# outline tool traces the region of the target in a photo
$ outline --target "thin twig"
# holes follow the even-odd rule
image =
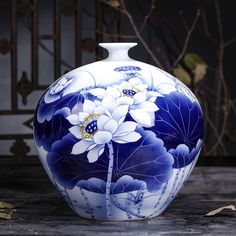
[[[115,41],[116,39],[115,40],[116,36],[113,33],[114,25],[117,21],[116,15],[111,13],[115,12],[114,11],[114,10],[112,11],[108,11],[110,12],[104,11],[103,15],[102,26],[104,25],[107,32],[107,36],[110,37],[111,41]],[[106,18],[107,16],[109,20],[110,21],[105,20]],[[116,11],[115,13],[117,13]],[[109,25],[108,23],[109,21]]]
[[[231,108],[228,94],[227,87],[224,76],[224,69],[223,65],[224,53],[224,42],[223,31],[221,15],[220,10],[219,2],[218,0],[215,2],[215,6],[217,18],[217,22],[219,34],[219,43],[218,64],[218,70],[219,78],[217,88],[217,95],[216,93],[217,98],[216,102],[215,123],[216,129],[220,131],[217,142],[215,143],[211,149],[208,154],[217,154],[217,150],[216,149],[217,145],[221,142],[224,136],[227,124],[229,113]],[[224,110],[225,111],[221,112],[221,98],[222,88],[223,86],[224,97],[225,95],[224,104]],[[221,113],[223,118],[221,128],[219,123],[220,122],[219,118]]]
[[[236,36],[235,36],[229,40],[228,41],[224,43],[224,47],[230,46],[232,43],[236,42]]]
[[[232,100],[231,99],[230,103],[232,110],[235,116],[236,116],[236,99]]]
[[[192,34],[195,28],[197,22],[200,15],[201,13],[199,8],[196,13],[195,17],[192,24],[187,33],[185,40],[184,45],[181,52],[175,61],[172,67],[172,69],[176,67],[179,63],[185,54]]]
[[[155,0],[151,0],[151,2],[149,10],[147,14],[148,15],[145,15],[144,19],[139,29],[139,30],[140,35],[142,31],[145,27],[148,21],[148,20],[150,17],[152,13],[156,6],[155,5]]]
[[[225,48],[222,21],[221,17],[219,1],[217,0],[215,3],[216,14],[217,18],[217,23],[219,36],[219,40],[218,44],[219,48],[218,57],[218,76],[216,92],[216,101],[215,122],[215,126],[218,131],[219,129],[219,134],[217,138],[217,140],[208,152],[207,155],[211,155],[212,154],[216,155],[218,153],[217,150],[218,145],[219,145],[224,141],[222,141],[224,137],[226,128],[227,126],[228,118],[231,107],[231,103],[229,97],[226,83],[224,75],[224,68],[223,64],[224,56],[224,46]],[[223,87],[224,99],[224,110],[222,113],[221,108],[221,101],[222,89]],[[227,151],[222,148],[223,152],[223,154],[227,155]],[[221,121],[222,125],[220,125],[220,117],[222,118]]]
[[[120,1],[121,6],[122,7],[118,9],[125,15],[126,15],[135,33],[137,37],[144,47],[147,52],[151,58],[155,63],[158,66],[162,69],[163,69],[163,67],[161,63],[156,57],[153,53],[152,51],[147,44],[139,32],[139,31],[135,23],[134,22],[133,18],[129,12],[127,10],[125,4],[123,0]],[[119,8],[114,8],[117,9]]]
[[[201,11],[201,17],[203,25],[204,31],[205,32],[199,32],[208,38],[213,44],[217,45],[217,40],[214,39],[216,38],[213,38],[209,29],[208,22],[205,11],[202,7],[200,7]]]
[[[224,76],[223,66],[224,48],[223,30],[222,25],[221,15],[220,11],[219,0],[215,1],[215,7],[217,19],[218,32],[219,36],[219,41],[218,46],[219,44],[218,61],[218,73],[217,86],[216,90],[217,92],[216,104],[215,117],[215,123],[218,130],[219,128],[219,123],[220,109],[221,105],[220,101],[222,86],[222,80]]]
[[[215,2],[216,14],[217,18],[217,22],[219,34],[219,42],[220,44],[224,44],[223,28],[222,23],[221,14],[220,9],[219,0],[216,0]]]
[[[211,67],[211,71],[215,72],[217,77],[216,83],[217,81],[216,87],[214,91],[207,87],[203,88],[215,96],[216,100],[215,105],[214,122],[209,116],[207,109],[204,107],[207,123],[213,132],[215,134],[213,138],[214,142],[210,148],[206,153],[206,155],[219,155],[221,150],[224,155],[227,155],[227,151],[224,142],[225,130],[227,129],[228,119],[231,109],[233,110],[233,100],[230,99],[225,79],[224,70],[224,51],[225,47],[230,45],[236,40],[236,36],[224,43],[224,36],[220,9],[219,0],[215,1],[216,19],[218,30],[218,40],[215,39],[210,35],[205,15],[204,14],[205,20],[203,22],[206,30],[206,34],[213,43],[218,46],[218,52],[217,56],[218,60],[218,66],[217,70]]]
[[[222,149],[224,154],[228,154],[227,153],[226,149],[222,141],[223,140],[219,138],[219,134],[217,129],[210,118],[208,114],[208,112],[205,112],[205,118],[207,123],[208,123],[214,134],[216,139],[218,140],[217,145],[216,142],[212,149],[211,150],[207,152],[206,151],[206,155],[209,155],[214,152],[214,150],[218,147],[216,146],[220,145]],[[204,105],[204,110],[207,111],[207,107],[206,101],[203,101]]]
[[[188,30],[189,32],[189,27],[185,18],[183,15],[183,11],[179,11],[179,14],[182,22],[187,32]]]
[[[201,9],[202,15],[201,13],[201,17],[203,24],[203,25],[205,32],[206,35],[209,39],[211,36],[211,34],[208,26],[208,22],[206,17],[205,10]]]
[[[163,59],[164,57],[165,59],[166,64],[164,68],[169,72],[170,64],[172,64],[174,59],[175,59],[178,52],[178,48],[182,48],[176,36],[174,31],[172,29],[164,19],[164,17],[158,9],[157,7],[154,8],[154,12],[155,20],[154,18],[150,18],[148,19],[146,27],[148,28],[147,33],[153,36],[153,33],[158,36],[158,37],[162,43],[162,53],[158,54],[159,58],[161,55]],[[143,15],[146,13],[144,13],[142,4],[139,3],[141,2],[137,2],[137,10],[139,10],[139,14]],[[170,42],[170,37],[173,41]],[[148,45],[152,45],[149,42]]]

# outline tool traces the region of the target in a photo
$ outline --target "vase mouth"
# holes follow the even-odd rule
[[[111,48],[115,48],[118,47],[122,48],[124,47],[128,49],[133,47],[137,45],[137,43],[135,42],[112,42],[110,43],[99,43],[99,47],[100,46],[104,48],[109,48],[107,47]]]
[[[104,60],[113,61],[118,61],[131,60],[131,59],[128,54],[129,49],[136,46],[138,44],[135,42],[113,42],[111,43],[99,43],[99,47],[100,46],[104,48],[108,51],[108,57]]]

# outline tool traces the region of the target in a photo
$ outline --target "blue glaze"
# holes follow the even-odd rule
[[[82,89],[64,94],[64,90],[69,89],[75,82],[76,76],[64,77],[55,83],[44,93],[39,102],[34,122],[34,137],[42,162],[47,169],[50,177],[62,195],[71,207],[80,215],[89,218],[112,220],[142,219],[160,214],[168,205],[174,197],[194,165],[199,154],[203,140],[203,116],[199,104],[191,92],[185,93],[188,89],[183,85],[178,83],[174,80],[168,85],[160,83],[155,89],[145,84],[145,79],[142,75],[142,67],[130,65],[128,66],[114,67],[114,73],[121,73],[124,79],[118,84],[91,88],[86,90]],[[165,86],[169,86],[169,93],[160,92]]]

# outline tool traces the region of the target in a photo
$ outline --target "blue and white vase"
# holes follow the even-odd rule
[[[110,52],[107,59],[80,67],[64,75],[52,84],[43,95],[38,104],[34,122],[34,134],[36,145],[42,164],[51,180],[70,207],[82,217],[93,219],[118,221],[143,219],[157,216],[163,212],[176,195],[190,174],[196,162],[200,152],[203,140],[203,115],[199,104],[196,98],[190,90],[173,76],[153,66],[129,58],[128,50],[136,45],[136,43],[103,43],[99,44]]]

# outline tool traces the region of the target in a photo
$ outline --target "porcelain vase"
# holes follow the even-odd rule
[[[200,152],[203,140],[203,115],[199,104],[195,96],[186,86],[171,75],[151,65],[131,59],[128,55],[128,50],[136,45],[136,43],[102,43],[99,45],[108,50],[109,55],[106,59],[77,68],[64,75],[56,81],[48,88],[40,99],[38,104],[34,122],[34,137],[40,160],[50,179],[70,207],[82,217],[93,219],[118,221],[143,219],[157,216],[163,212],[174,198],[190,174],[196,162]]]

